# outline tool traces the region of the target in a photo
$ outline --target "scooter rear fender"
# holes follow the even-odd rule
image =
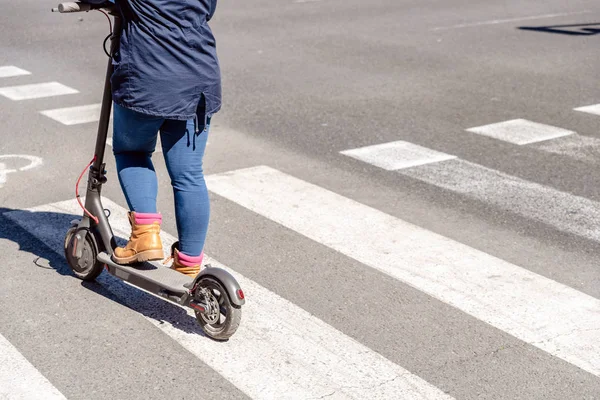
[[[210,277],[220,282],[227,292],[232,303],[236,306],[240,307],[245,304],[245,299],[243,293],[239,284],[232,274],[225,270],[220,268],[213,268],[208,266],[202,269],[200,273],[196,277],[188,289],[195,287],[199,280],[206,277]]]

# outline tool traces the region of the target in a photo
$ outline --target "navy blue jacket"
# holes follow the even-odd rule
[[[206,117],[215,113],[221,108],[221,79],[215,39],[208,23],[215,11],[217,0],[115,0],[124,18],[119,48],[113,60],[115,70],[111,80],[114,101],[123,107],[149,115],[172,119],[187,120],[197,116],[202,124]],[[103,3],[103,0],[85,0],[90,3]]]

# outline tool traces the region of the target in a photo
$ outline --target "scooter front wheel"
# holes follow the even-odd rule
[[[83,229],[78,230],[78,227],[71,227],[68,231],[65,237],[64,247],[65,257],[75,276],[85,281],[93,281],[99,276],[105,266],[97,261],[98,249],[96,242],[90,233]],[[76,250],[75,246],[77,234],[86,236],[78,241],[78,246],[84,246],[80,249],[81,253],[81,258],[76,258]]]
[[[241,307],[234,305],[229,298],[227,292],[221,283],[216,279],[208,276],[200,279],[194,294],[194,299],[205,306],[205,312],[195,311],[197,320],[206,335],[216,340],[227,340],[235,333],[241,322]]]

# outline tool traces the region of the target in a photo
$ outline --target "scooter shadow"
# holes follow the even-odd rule
[[[35,268],[54,269],[57,273],[77,279],[72,273],[63,255],[63,246],[64,236],[70,225],[70,221],[82,218],[78,215],[53,212],[35,212],[24,210],[4,208],[0,207],[0,239],[7,239],[19,245],[19,251],[31,253],[32,257],[31,267]],[[174,304],[156,297],[136,287],[129,285],[104,271],[94,282],[81,281],[82,286],[102,296],[141,314],[150,319],[158,326],[168,324],[177,329],[189,334],[197,334],[208,338],[197,323],[195,317],[188,314],[187,310]],[[5,215],[15,211],[19,212],[19,220],[40,221],[40,225],[37,229],[47,229],[51,226],[51,235],[43,241]],[[126,242],[125,238],[116,238],[118,242]]]

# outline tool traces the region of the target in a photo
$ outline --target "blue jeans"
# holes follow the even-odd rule
[[[202,253],[207,233],[210,213],[209,198],[203,173],[203,160],[210,124],[209,118],[206,126],[200,126],[197,134],[194,120],[180,121],[145,115],[122,107],[115,103],[113,115],[113,151],[115,155],[118,175],[121,186],[130,210],[142,213],[157,213],[156,203],[158,188],[157,177],[151,158],[155,148],[159,131],[161,140],[163,153],[174,194],[176,220],[181,252],[190,256],[198,256]]]

